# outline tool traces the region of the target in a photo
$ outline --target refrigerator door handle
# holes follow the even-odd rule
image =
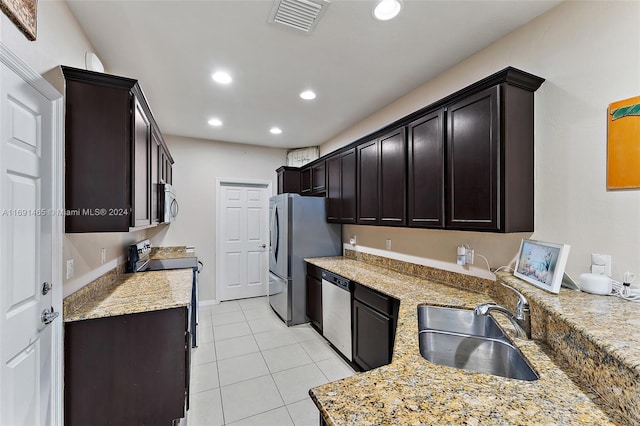
[[[278,262],[279,247],[280,243],[279,217],[278,206],[276,205],[274,209],[274,225],[275,243],[275,247],[273,252],[276,263]]]

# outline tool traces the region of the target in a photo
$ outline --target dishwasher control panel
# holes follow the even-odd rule
[[[328,271],[322,270],[322,279],[327,281],[341,288],[350,292],[353,290],[353,282],[348,279]]]

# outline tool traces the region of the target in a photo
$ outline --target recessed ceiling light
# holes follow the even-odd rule
[[[373,10],[373,15],[376,19],[384,21],[392,19],[397,16],[400,11],[402,7],[402,0],[379,0]]]
[[[232,79],[230,75],[226,72],[222,71],[218,71],[212,74],[212,76],[213,80],[221,84],[227,84],[231,83]]]
[[[316,98],[316,93],[311,90],[307,90],[300,93],[300,97],[305,100],[312,100]]]
[[[270,133],[275,134],[281,134],[282,132],[283,131],[279,128],[277,127],[273,127],[270,129]]]
[[[213,118],[209,120],[208,119],[208,124],[212,126],[220,126],[223,124],[221,120],[217,118]]]

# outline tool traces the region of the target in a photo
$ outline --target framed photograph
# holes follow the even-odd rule
[[[37,0],[0,0],[0,9],[16,26],[27,38],[32,41],[36,39],[37,29]]]
[[[523,238],[517,258],[514,275],[536,286],[555,294],[559,293],[570,248],[568,244],[561,244],[525,239]]]

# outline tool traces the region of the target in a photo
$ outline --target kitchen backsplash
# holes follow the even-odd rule
[[[344,249],[344,256],[358,261],[392,270],[404,274],[435,281],[467,290],[482,293],[491,293],[495,286],[495,281],[468,275],[443,270],[427,266],[384,257],[349,249]]]

